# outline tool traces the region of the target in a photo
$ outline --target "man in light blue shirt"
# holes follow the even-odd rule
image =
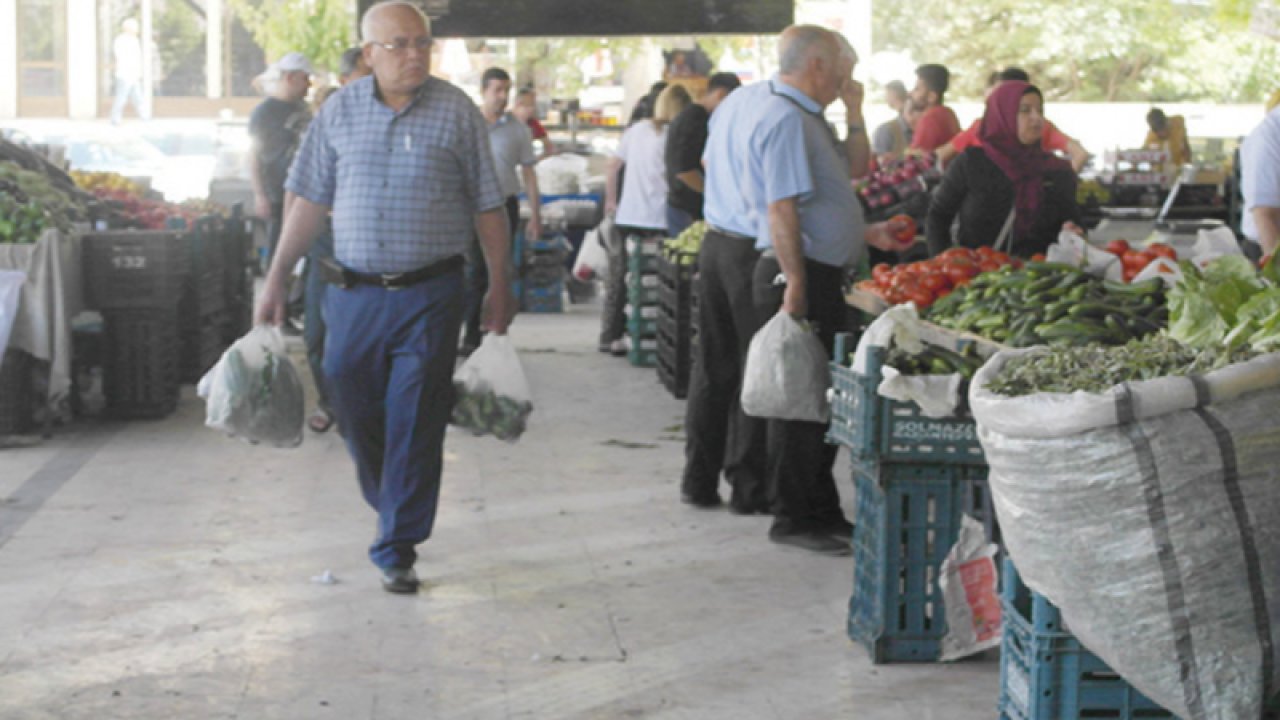
[[[705,158],[707,166],[706,218],[710,227],[699,261],[702,285],[700,356],[703,387],[691,390],[687,422],[690,436],[685,479],[685,494],[691,492],[690,477],[707,484],[706,473],[691,461],[701,459],[701,468],[713,467],[705,441],[692,438],[714,424],[717,412],[729,412],[719,393],[740,383],[740,371],[751,334],[780,309],[814,324],[829,350],[836,332],[844,327],[843,268],[858,261],[868,243],[888,250],[897,246],[884,223],[866,229],[850,178],[867,173],[869,146],[862,117],[862,86],[850,77],[857,57],[841,36],[816,26],[792,26],[781,35],[779,75],[731,95],[713,117]],[[831,469],[835,452],[824,441],[825,425],[769,420],[765,479],[756,488],[776,518],[769,534],[773,541],[825,554],[848,554],[851,528],[841,512]],[[844,102],[849,131],[841,144],[822,117],[823,109],[838,97]],[[760,422],[733,417],[732,444],[724,469],[738,494],[729,463],[738,447],[742,426],[750,427],[758,443]],[[709,322],[715,337],[708,348],[703,338]],[[732,356],[732,346],[718,334],[738,343],[738,355]],[[754,306],[754,314],[740,308],[744,301]]]
[[[332,210],[336,265],[326,265],[327,290],[323,307],[328,329],[323,365],[333,402],[366,502],[378,512],[377,532],[368,556],[381,571],[384,590],[397,593],[417,592],[416,546],[431,535],[439,496],[445,433],[453,403],[452,380],[464,303],[463,258],[475,231],[483,248],[489,272],[489,330],[504,334],[515,311],[507,273],[511,242],[486,126],[479,110],[460,89],[429,75],[431,24],[420,9],[407,1],[393,0],[370,7],[360,23],[365,55],[374,75],[349,84],[329,99],[311,125],[290,171],[286,187],[294,196],[256,314],[257,323],[278,325],[283,321],[286,279]]]
[[[1240,149],[1241,177],[1241,188],[1244,201],[1242,223],[1242,231],[1246,238],[1260,246],[1259,255],[1272,255],[1280,244],[1280,106],[1269,111],[1262,123],[1247,136]]]

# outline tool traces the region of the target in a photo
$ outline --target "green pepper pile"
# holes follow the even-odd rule
[[[36,242],[46,228],[55,227],[65,231],[70,231],[72,217],[79,216],[80,210],[67,195],[58,189],[44,175],[23,169],[12,163],[0,162],[0,244],[24,244]]]
[[[1094,344],[1077,347],[1051,347],[1007,360],[999,373],[987,386],[993,392],[1008,396],[1022,396],[1042,392],[1070,393],[1077,391],[1100,393],[1122,383],[1176,376],[1201,374],[1250,359],[1259,353],[1247,348],[1230,349],[1224,345],[1195,349],[1162,334],[1133,340],[1119,347]]]
[[[1132,285],[1099,279],[1076,267],[1057,263],[1031,262],[1021,269],[1006,268],[982,274],[930,307],[925,316],[930,321],[955,330],[971,332],[1014,347],[1027,347],[1042,344],[1077,346],[1093,343],[1119,345],[1163,329],[1169,321],[1162,280],[1157,279]]]
[[[478,436],[490,434],[504,441],[515,441],[525,432],[528,418],[533,409],[532,404],[496,394],[488,387],[469,388],[463,383],[457,381],[454,385],[456,398],[450,423],[468,430]]]
[[[702,221],[696,221],[683,231],[675,238],[665,240],[662,248],[664,255],[674,262],[681,265],[691,265],[695,263],[706,232],[706,223]]]

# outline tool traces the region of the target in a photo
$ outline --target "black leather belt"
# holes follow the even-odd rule
[[[725,230],[714,226],[708,225],[708,231],[730,239],[755,241],[756,238],[730,231]]]
[[[465,262],[463,255],[454,255],[418,269],[400,273],[362,273],[346,268],[331,258],[320,261],[322,278],[328,283],[343,289],[347,289],[359,285],[370,285],[395,290],[409,287],[462,268]]]

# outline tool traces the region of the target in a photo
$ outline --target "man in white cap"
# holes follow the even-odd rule
[[[253,142],[250,158],[250,176],[255,196],[256,214],[268,222],[268,239],[270,255],[274,256],[284,216],[284,183],[295,154],[312,115],[304,100],[310,87],[311,64],[301,53],[291,52],[279,59],[259,79],[267,96],[254,110],[250,117],[248,130]]]

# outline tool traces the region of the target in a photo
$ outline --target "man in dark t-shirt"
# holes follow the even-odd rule
[[[268,222],[269,253],[273,257],[285,213],[284,181],[311,116],[304,99],[310,87],[311,65],[301,53],[288,53],[270,67],[260,78],[268,97],[254,109],[250,117],[248,131],[252,141],[250,156],[250,177],[254,192],[257,215]]]
[[[720,102],[741,84],[737,76],[731,73],[716,73],[709,78],[707,89],[702,98],[679,113],[669,126],[665,152],[666,176],[668,186],[667,229],[670,236],[675,237],[692,223],[703,218],[704,177],[701,159],[707,140],[710,117]]]

